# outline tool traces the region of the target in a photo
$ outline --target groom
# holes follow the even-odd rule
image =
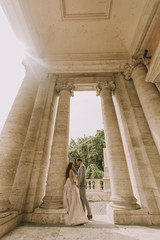
[[[80,196],[80,197],[84,211],[85,211],[85,206],[87,209],[88,216],[87,214],[87,216],[89,220],[93,218],[90,207],[88,201],[86,197],[86,176],[85,178],[86,168],[84,164],[83,164],[81,159],[79,157],[76,161],[76,163],[79,167],[78,174],[78,185]]]

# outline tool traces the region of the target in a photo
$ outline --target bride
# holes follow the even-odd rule
[[[76,176],[74,172],[75,168],[73,161],[72,163],[71,161],[68,165],[66,172],[66,182],[64,186],[63,206],[67,211],[67,216],[65,221],[66,225],[77,225],[87,223],[88,221],[87,217],[85,215],[80,198],[79,193],[78,185],[76,183]]]

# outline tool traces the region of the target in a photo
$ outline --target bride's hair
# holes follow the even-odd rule
[[[69,172],[71,168],[72,170],[72,166],[73,162],[69,162],[66,172],[66,180],[69,176]]]

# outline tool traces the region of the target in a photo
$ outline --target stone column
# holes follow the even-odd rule
[[[140,101],[150,129],[155,142],[160,155],[160,94],[158,90],[154,84],[149,82],[145,82],[145,80],[147,73],[147,69],[145,65],[143,63],[142,59],[136,59],[132,58],[128,64],[126,64],[124,71],[125,79],[129,79],[132,78],[138,95]]]
[[[52,77],[52,74],[50,74],[42,86],[42,88],[46,89],[44,99],[45,103],[42,120],[39,131],[37,146],[36,147],[34,160],[32,170],[31,178],[27,194],[25,205],[25,213],[28,212],[33,212],[34,209],[42,204],[42,200],[45,195],[47,175],[48,173],[48,168],[52,142],[55,123],[55,119],[57,106],[57,100],[58,96],[55,90],[56,77]],[[40,97],[42,98],[42,94]]]
[[[27,193],[31,196],[31,192],[28,188],[31,178],[32,168],[34,165],[35,169],[33,170],[38,169],[38,166],[33,164],[36,156],[36,148],[40,139],[39,138],[39,134],[42,121],[43,117],[43,113],[45,108],[46,100],[48,93],[47,75],[46,73],[41,75],[41,81],[38,90],[31,118],[24,144],[16,174],[11,193],[10,200],[13,207],[21,212],[23,212],[24,207]],[[36,175],[34,178],[34,188],[37,182]],[[37,158],[35,161],[38,162]],[[39,156],[40,158],[40,154],[38,154]]]
[[[27,66],[26,71],[26,75],[17,95],[7,119],[0,136],[0,163],[1,161],[0,168],[0,218],[2,213],[10,208],[9,198],[11,190],[15,176],[20,156],[23,146],[27,131],[35,99],[38,87],[38,80],[35,79],[35,76],[30,66]]]
[[[113,81],[106,81],[98,84],[97,89],[97,93],[100,95],[101,99],[102,110],[104,126],[105,137],[108,160],[108,164],[112,195],[111,196],[111,200],[110,207],[114,209],[125,209],[134,210],[140,208],[138,204],[136,203],[136,199],[133,194],[131,183],[125,156],[122,142],[119,128],[115,111],[112,99],[112,92],[115,88],[115,85]]]
[[[66,82],[62,82],[57,84],[56,88],[59,93],[59,101],[58,105],[57,114],[53,139],[51,154],[49,170],[47,182],[46,195],[43,200],[42,208],[50,209],[50,208],[54,209],[55,208],[62,208],[63,192],[63,190],[65,182],[65,174],[68,161],[68,151],[69,129],[70,106],[70,96],[73,95],[73,85]]]

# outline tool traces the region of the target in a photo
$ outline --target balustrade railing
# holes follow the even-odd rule
[[[86,179],[87,183],[87,191],[92,191],[96,192],[103,191],[105,190],[106,184],[105,184],[108,179]]]
[[[87,190],[86,188],[87,195],[87,199],[90,201],[109,201],[110,199],[111,193],[110,186],[110,182],[109,178],[106,178],[102,179],[86,179],[87,183]]]

